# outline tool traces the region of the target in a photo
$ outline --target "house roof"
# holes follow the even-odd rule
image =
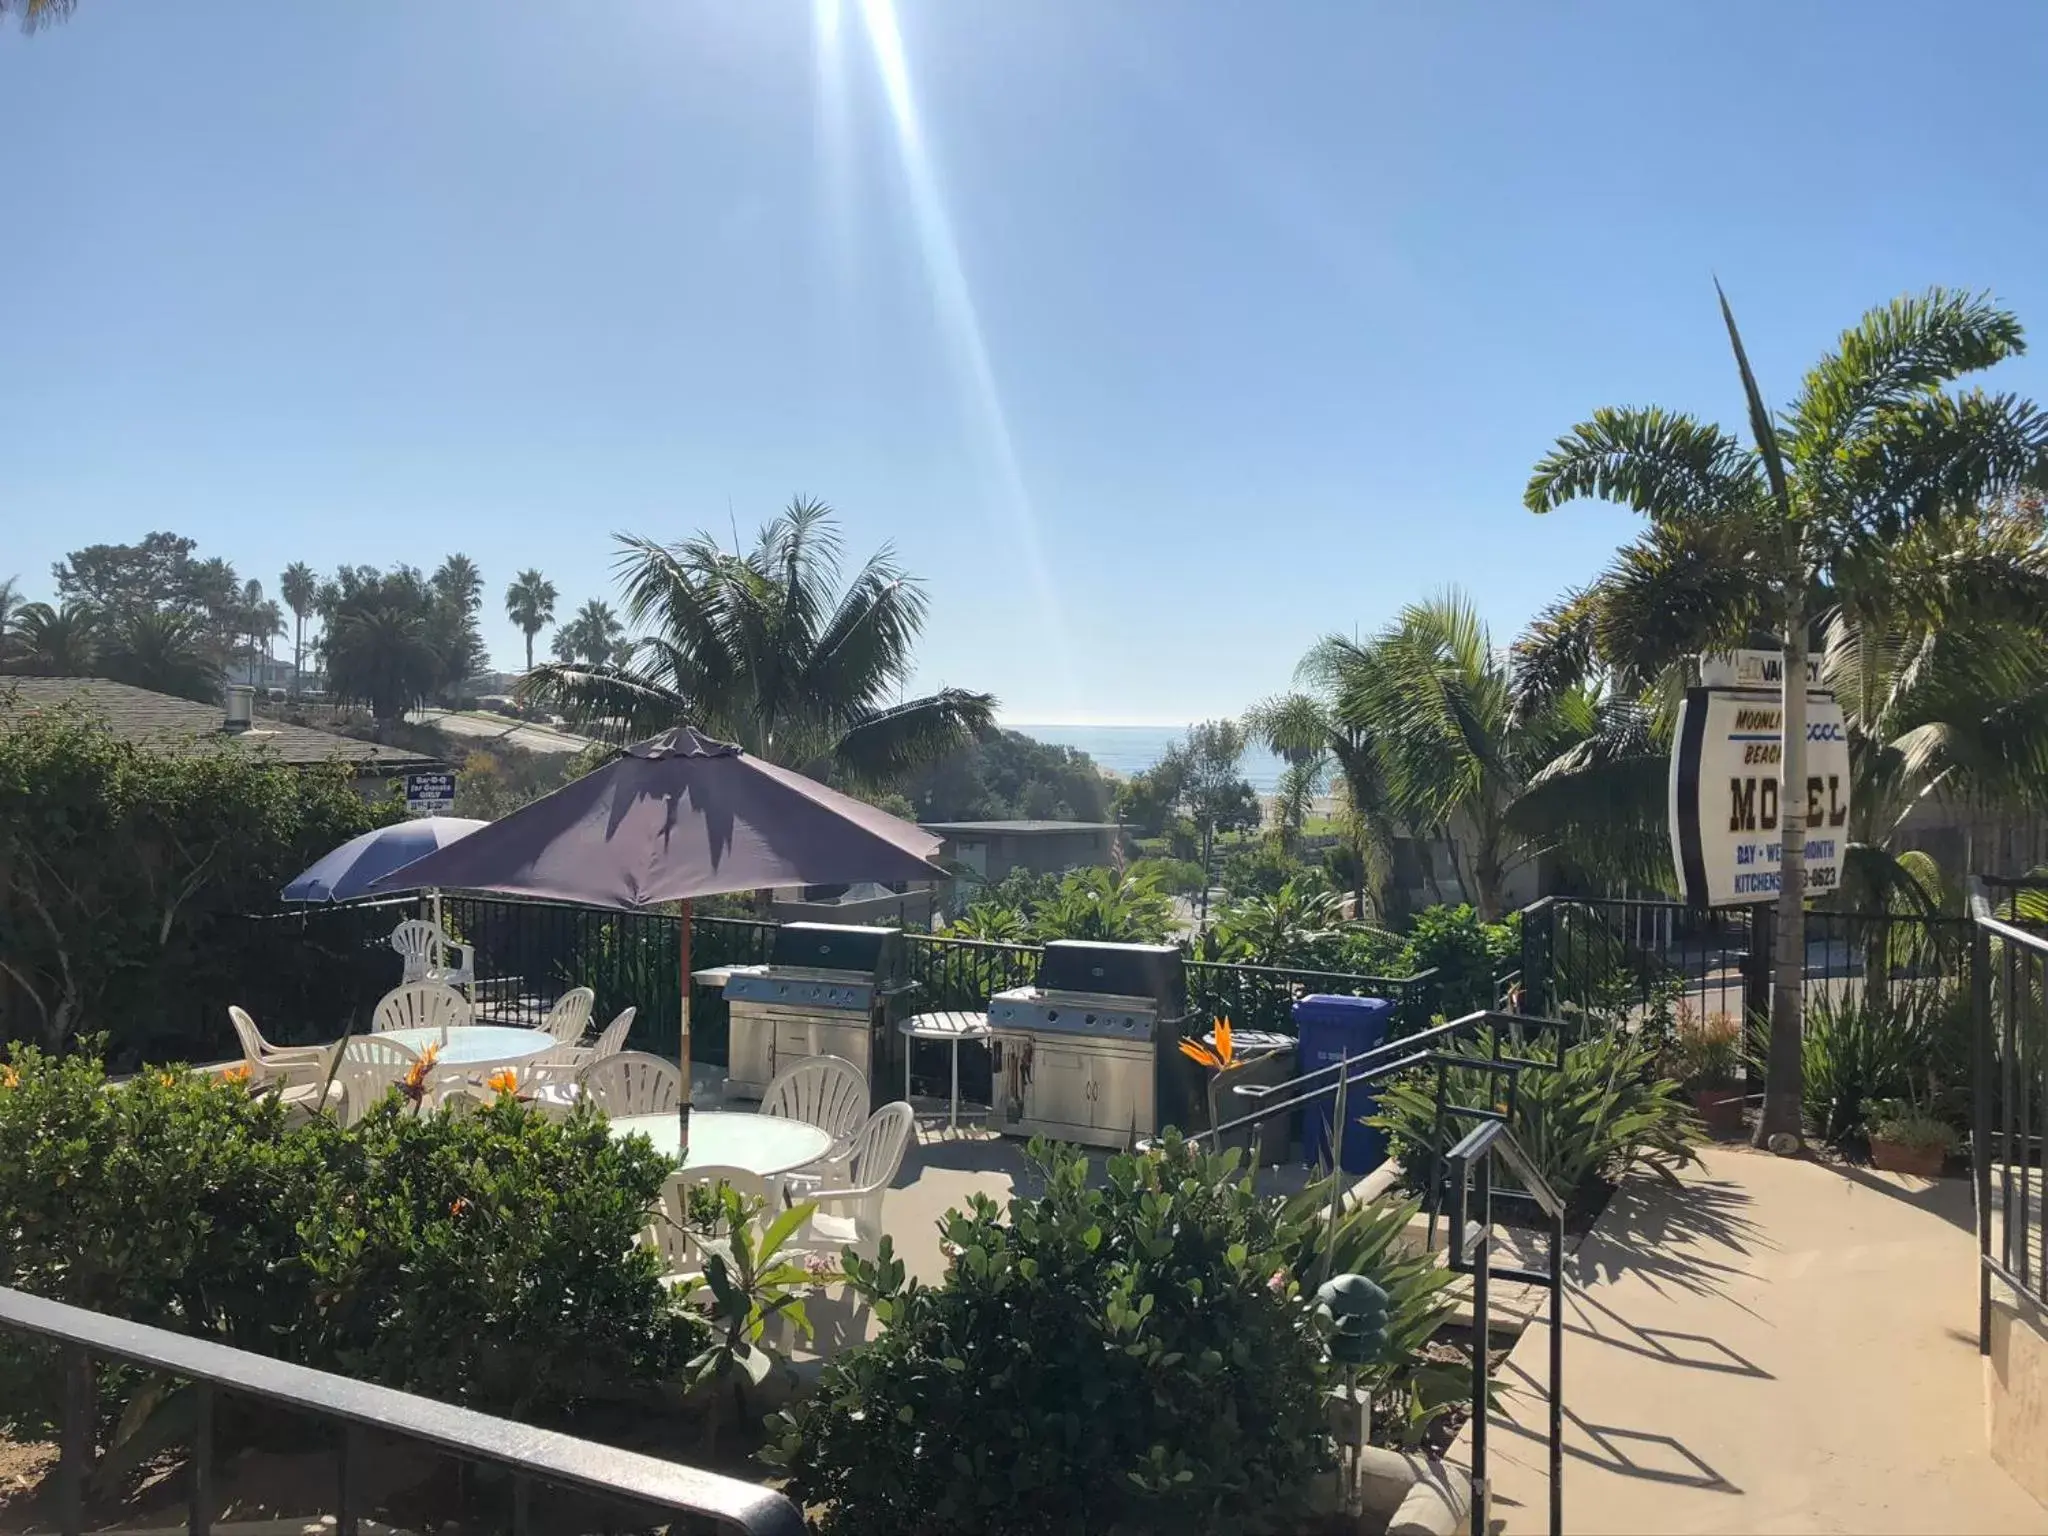
[[[356,765],[360,770],[383,773],[444,765],[418,753],[311,728],[259,718],[251,730],[239,733],[224,732],[222,708],[103,679],[83,677],[0,677],[0,714],[60,705],[75,700],[102,716],[115,737],[137,745],[175,751],[218,742],[232,742],[252,750],[268,752],[281,762],[301,766],[340,761]]]
[[[1118,824],[1074,821],[1026,819],[920,823],[924,830],[942,835],[962,834],[1047,835],[1078,832],[1115,831]]]

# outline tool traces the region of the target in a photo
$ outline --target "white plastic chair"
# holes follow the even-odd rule
[[[351,1126],[398,1084],[420,1060],[419,1054],[399,1043],[373,1035],[352,1035],[343,1044],[336,1080],[342,1089],[341,1122]]]
[[[824,1129],[833,1140],[826,1159],[844,1157],[869,1116],[870,1086],[854,1064],[830,1054],[803,1058],[777,1073],[765,1089],[759,1113],[799,1121]]]
[[[322,1046],[280,1047],[272,1044],[263,1037],[250,1014],[237,1005],[230,1005],[227,1011],[241,1044],[252,1081],[257,1084],[281,1083],[287,1086],[301,1086],[315,1081],[331,1052],[331,1048]]]
[[[285,1110],[288,1122],[317,1115],[331,1105],[339,1106],[346,1096],[340,1077],[340,1062],[348,1042],[347,1036],[327,1047],[314,1047],[317,1057],[305,1081],[295,1084],[276,1078],[270,1080],[266,1090],[277,1093]]]
[[[433,922],[413,918],[401,923],[393,932],[388,942],[403,960],[403,982],[431,982],[467,988],[475,986],[473,946],[454,942]]]
[[[841,1160],[838,1180],[811,1170],[789,1176],[784,1197],[791,1204],[814,1203],[818,1208],[790,1245],[794,1249],[835,1254],[849,1246],[868,1259],[878,1256],[882,1227],[883,1196],[895,1179],[914,1128],[914,1112],[910,1104],[898,1100],[875,1112],[861,1129],[847,1157]]]
[[[566,1047],[558,1048],[494,1068],[479,1079],[481,1093],[492,1094],[488,1080],[500,1071],[510,1071],[515,1076],[515,1095],[536,1109],[553,1115],[565,1115],[573,1108],[581,1093],[578,1081],[586,1064],[578,1052]]]
[[[577,1080],[578,1087],[601,1111],[612,1118],[675,1111],[681,1103],[682,1083],[680,1071],[674,1063],[648,1053],[620,1052],[585,1065]]]
[[[594,1001],[594,991],[588,987],[577,987],[564,994],[551,1008],[541,1027],[563,1045],[573,1045],[579,1042],[587,1029]]]
[[[606,1026],[593,1046],[576,1048],[580,1060],[586,1064],[622,1052],[637,1011],[636,1007],[628,1006]]]
[[[665,1180],[642,1240],[661,1257],[663,1269],[662,1283],[672,1287],[701,1277],[705,1251],[717,1248],[719,1239],[691,1230],[688,1219],[688,1196],[691,1189],[726,1184],[743,1196],[760,1202],[765,1211],[770,1205],[769,1191],[760,1176],[746,1169],[713,1165],[679,1171]]]
[[[444,1029],[469,1025],[473,1020],[473,1007],[460,992],[442,984],[423,982],[402,985],[388,993],[377,1003],[373,1018],[372,1031],[380,1034],[402,1029]]]

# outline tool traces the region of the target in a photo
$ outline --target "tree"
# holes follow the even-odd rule
[[[1681,637],[1706,649],[1740,644],[1759,632],[1772,635],[1783,665],[1779,895],[1766,1094],[1757,1141],[1787,1151],[1799,1146],[1804,963],[1805,674],[1816,603],[1838,571],[1870,559],[1917,527],[1968,516],[2009,492],[2041,482],[2048,423],[2029,401],[1949,386],[2024,350],[2019,321],[1983,297],[1936,289],[1868,312],[1808,373],[1791,407],[1774,415],[1762,399],[1725,294],[1720,313],[1748,404],[1749,442],[1687,416],[1654,408],[1605,408],[1572,430],[1534,469],[1524,501],[1539,514],[1584,496],[1616,501],[1647,515],[1652,527],[1629,552],[1601,610],[1616,649],[1627,649],[1617,627],[1631,602],[1645,626],[1636,641],[1655,640],[1667,653]]]
[[[627,618],[646,632],[631,666],[554,663],[533,668],[520,685],[520,698],[547,705],[608,740],[630,739],[686,722],[735,741],[758,756],[814,774],[879,785],[993,730],[993,698],[955,688],[892,704],[908,677],[928,604],[921,586],[899,568],[887,547],[866,561],[842,588],[839,581],[841,547],[831,510],[819,502],[799,500],[763,528],[752,551],[727,551],[708,533],[671,547],[638,537],[622,537],[620,563]]]
[[[305,639],[305,622],[316,610],[318,591],[317,579],[311,567],[302,560],[288,566],[281,576],[280,587],[286,604],[293,615],[293,693],[295,697],[301,692],[303,663],[306,652]]]
[[[507,590],[505,600],[507,616],[521,629],[525,640],[527,673],[534,669],[533,644],[535,636],[552,621],[558,595],[555,587],[536,569],[521,571]]]
[[[1252,830],[1259,825],[1260,813],[1257,796],[1239,768],[1248,741],[1243,728],[1234,721],[1218,720],[1190,726],[1183,741],[1170,748],[1148,773],[1157,792],[1164,794],[1194,822],[1202,837],[1201,860],[1205,882],[1201,897],[1201,918],[1206,924],[1209,886],[1214,880],[1213,843],[1217,831]]]
[[[1377,916],[1387,916],[1397,824],[1361,713],[1346,713],[1341,707],[1355,670],[1351,662],[1362,652],[1354,642],[1332,635],[1314,647],[1296,668],[1296,680],[1304,690],[1259,702],[1246,714],[1246,733],[1287,762],[1283,802],[1319,793],[1334,780],[1342,788],[1344,864],[1358,917],[1365,917],[1368,890]]]
[[[997,731],[911,773],[902,786],[919,819],[930,821],[1025,819],[1051,819],[1101,822],[1108,819],[1113,787],[1087,755],[1071,748],[1039,742],[1014,731]]]
[[[446,659],[445,687],[459,693],[462,684],[488,669],[489,657],[477,619],[482,604],[483,582],[481,571],[468,556],[458,553],[446,557],[430,579],[442,610],[437,619],[441,648]]]
[[[205,592],[193,556],[197,543],[188,538],[160,531],[150,533],[137,545],[92,545],[75,551],[51,567],[59,598],[77,599],[107,613],[168,607],[191,610],[205,607],[205,598],[223,595],[216,589]]]
[[[12,12],[20,15],[21,30],[26,34],[33,34],[42,27],[68,18],[75,8],[76,0],[0,0],[0,20]]]
[[[590,599],[580,608],[572,619],[557,630],[552,644],[557,661],[593,667],[628,665],[632,648],[626,647],[620,660],[625,628],[609,605],[598,599]]]
[[[266,598],[260,581],[252,578],[244,582],[239,607],[241,632],[248,640],[249,673],[248,681],[260,685],[262,681],[262,663],[269,661],[271,640],[284,629],[282,610],[276,600]]]
[[[342,567],[334,581],[322,588],[320,602],[324,631],[321,644],[331,693],[342,702],[368,705],[380,729],[424,704],[445,679],[449,668],[443,647],[449,636],[436,622],[446,611],[437,593],[416,569],[401,566],[383,574],[370,567]]]
[[[8,671],[43,676],[90,676],[96,673],[101,620],[98,611],[86,602],[70,601],[57,608],[45,603],[24,604],[15,611],[8,627]]]
[[[207,703],[219,701],[221,673],[198,617],[172,610],[129,612],[114,619],[106,634],[100,663],[105,676],[113,680],[157,692]]]

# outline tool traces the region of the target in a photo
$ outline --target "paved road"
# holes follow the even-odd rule
[[[483,742],[501,742],[535,752],[570,755],[594,744],[593,739],[552,727],[529,724],[490,714],[425,709],[411,712],[407,718],[414,723],[432,726],[452,736]]]

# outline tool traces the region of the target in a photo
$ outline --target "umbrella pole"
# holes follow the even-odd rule
[[[692,1091],[691,988],[692,901],[685,899],[680,903],[680,1051],[681,1087],[679,1117],[679,1146],[681,1160],[687,1160]]]

